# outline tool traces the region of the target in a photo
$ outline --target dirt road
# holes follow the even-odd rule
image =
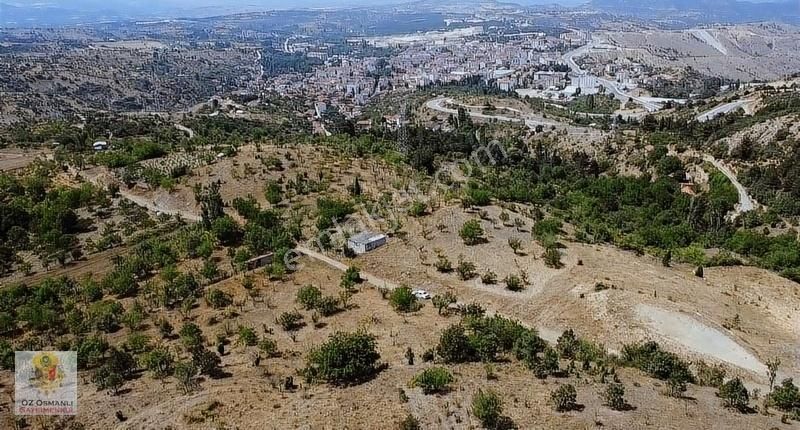
[[[295,250],[311,258],[315,259],[343,272],[349,269],[347,265],[339,261],[305,247],[300,246],[295,248]],[[361,278],[365,280],[369,283],[377,287],[390,289],[390,290],[398,288],[398,285],[375,275],[361,271],[360,274]]]
[[[757,204],[749,195],[745,187],[739,182],[737,177],[729,168],[713,157],[705,154],[704,159],[712,164],[731,181],[738,193],[739,197],[739,202],[735,210],[736,215],[754,210]]]

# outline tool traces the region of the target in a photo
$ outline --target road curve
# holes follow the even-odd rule
[[[698,115],[694,118],[699,122],[705,122],[710,120],[721,114],[729,113],[738,109],[753,101],[748,99],[741,99],[715,107]]]
[[[523,123],[532,129],[539,125],[546,126],[556,125],[557,126],[565,126],[566,124],[560,122],[525,118],[518,118],[501,115],[490,115],[477,112],[468,111],[467,113],[473,118],[488,119],[492,119],[500,121],[509,122]],[[457,115],[458,110],[446,107],[445,104],[456,104],[468,109],[471,108],[484,108],[480,106],[463,105],[450,98],[442,97],[429,100],[424,105],[429,109],[448,114]],[[512,108],[508,108],[511,112],[518,111]]]
[[[756,208],[757,204],[749,195],[746,189],[738,180],[735,174],[729,168],[713,157],[707,154],[704,159],[712,164],[731,181],[738,193],[739,197],[739,202],[735,210],[736,215],[746,212],[752,211]]]

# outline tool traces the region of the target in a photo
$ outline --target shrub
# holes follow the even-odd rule
[[[209,289],[205,296],[205,300],[207,304],[215,309],[221,309],[226,307],[232,304],[232,296],[220,290],[216,289]]]
[[[479,419],[482,425],[489,429],[493,429],[497,428],[502,416],[502,402],[498,395],[492,391],[484,391],[479,389],[472,401],[472,414]]]
[[[558,269],[563,267],[563,263],[561,261],[561,253],[556,246],[548,246],[545,251],[542,257],[546,266],[552,268]]]
[[[435,295],[432,299],[432,303],[437,309],[439,315],[442,315],[443,311],[451,304],[456,303],[457,297],[450,290],[441,295]]]
[[[116,331],[119,327],[119,319],[122,315],[124,310],[122,306],[119,302],[112,300],[103,300],[105,301],[96,302],[91,305],[88,310],[88,316],[94,326],[99,330],[110,332]]]
[[[740,378],[736,377],[721,385],[717,394],[723,400],[726,407],[736,409],[741,412],[748,410],[749,394],[746,388]]]
[[[612,383],[607,386],[603,394],[604,404],[614,410],[619,411],[626,409],[626,402],[624,398],[625,390],[624,385],[617,383]]]
[[[296,299],[298,303],[302,305],[306,310],[314,309],[317,305],[322,296],[322,293],[320,289],[312,285],[305,285],[298,291]]]
[[[295,331],[300,329],[304,325],[303,321],[303,317],[300,313],[295,310],[290,312],[284,312],[278,317],[277,322],[285,331]]]
[[[198,346],[202,344],[203,338],[201,329],[195,324],[190,322],[183,325],[179,332],[180,337],[182,342],[187,349],[191,349]]]
[[[577,338],[572,329],[566,329],[558,339],[556,348],[561,356],[566,359],[574,359],[578,349],[579,343]]]
[[[531,232],[534,239],[535,239],[541,243],[552,241],[557,235],[561,233],[562,223],[560,220],[549,217],[534,224]]]
[[[172,374],[174,361],[174,358],[167,348],[161,347],[154,349],[148,353],[143,354],[141,358],[142,367],[153,373],[153,376],[157,379],[162,379]]]
[[[522,281],[519,276],[515,274],[507,275],[504,280],[507,289],[511,291],[518,292],[523,290],[524,286]]]
[[[472,346],[463,326],[458,324],[449,327],[442,332],[439,343],[436,349],[438,355],[447,363],[460,363],[470,361],[476,353]]]
[[[278,353],[277,342],[272,339],[264,337],[258,342],[258,348],[269,357],[275,356]]]
[[[376,348],[376,341],[374,336],[363,332],[348,333],[342,332],[336,332],[323,344],[309,352],[306,368],[302,371],[309,381],[323,381],[333,385],[347,385],[360,383],[370,378],[380,371],[381,367],[378,362],[380,356]]]
[[[429,394],[444,393],[449,391],[449,386],[453,381],[453,377],[448,369],[441,367],[433,367],[424,370],[415,376],[410,383],[410,386],[422,388],[424,394]]]
[[[721,365],[709,365],[700,359],[696,364],[697,383],[702,386],[706,386],[718,388],[724,383],[726,372],[725,368]]]
[[[219,375],[221,360],[219,356],[206,348],[199,346],[191,349],[192,361],[193,365],[197,368],[200,374],[212,376]]]
[[[475,219],[472,219],[465,222],[459,232],[459,236],[461,237],[465,244],[470,245],[474,245],[480,243],[484,240],[484,232],[479,221]]]
[[[476,267],[474,263],[464,260],[463,256],[459,256],[458,266],[456,270],[460,279],[463,280],[468,280],[473,278],[477,275],[476,271]]]
[[[330,296],[326,296],[317,300],[315,308],[321,315],[326,317],[334,314],[340,310],[339,306],[340,302],[338,298]]]
[[[667,381],[672,381],[673,388],[679,388],[686,383],[695,381],[694,376],[689,369],[689,364],[681,359],[675,354],[661,350],[660,346],[656,342],[650,341],[643,344],[629,344],[623,346],[621,358],[622,362],[626,364],[644,371],[653,377]]]
[[[418,420],[412,415],[408,414],[399,424],[399,430],[418,430],[421,428]]]
[[[444,273],[448,273],[453,271],[452,265],[450,261],[443,255],[439,255],[436,262],[434,263],[434,267],[440,272]]]
[[[258,341],[258,337],[255,332],[254,328],[244,326],[240,326],[238,333],[238,344],[246,346],[255,346]]]
[[[559,412],[565,412],[575,410],[577,407],[576,398],[577,400],[577,393],[575,387],[571,384],[565,384],[552,391],[550,395],[551,402],[555,410]]]
[[[423,202],[416,200],[411,204],[408,210],[408,215],[414,217],[420,217],[426,214],[427,210],[427,205]]]
[[[409,287],[405,286],[402,286],[392,291],[389,298],[389,301],[395,311],[404,313],[417,311],[423,306],[419,303],[417,298]]]
[[[497,280],[497,274],[490,270],[488,270],[482,275],[481,276],[481,282],[485,284],[490,285],[496,284]]]
[[[792,379],[784,379],[781,384],[775,387],[773,391],[769,396],[771,404],[784,411],[791,411],[795,409],[800,409],[800,389],[794,384]]]

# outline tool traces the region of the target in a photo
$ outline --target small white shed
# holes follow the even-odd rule
[[[363,232],[353,236],[348,239],[347,246],[357,254],[363,254],[386,244],[387,242],[387,236],[383,234],[370,232]]]

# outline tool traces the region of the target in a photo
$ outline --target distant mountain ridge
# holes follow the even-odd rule
[[[800,3],[796,0],[783,1],[753,2],[734,0],[591,0],[589,7],[603,11],[624,16],[632,16],[649,19],[679,19],[683,17],[692,22],[707,23],[718,22],[722,23],[726,22],[735,23],[765,21],[777,21],[789,23],[800,24]]]

